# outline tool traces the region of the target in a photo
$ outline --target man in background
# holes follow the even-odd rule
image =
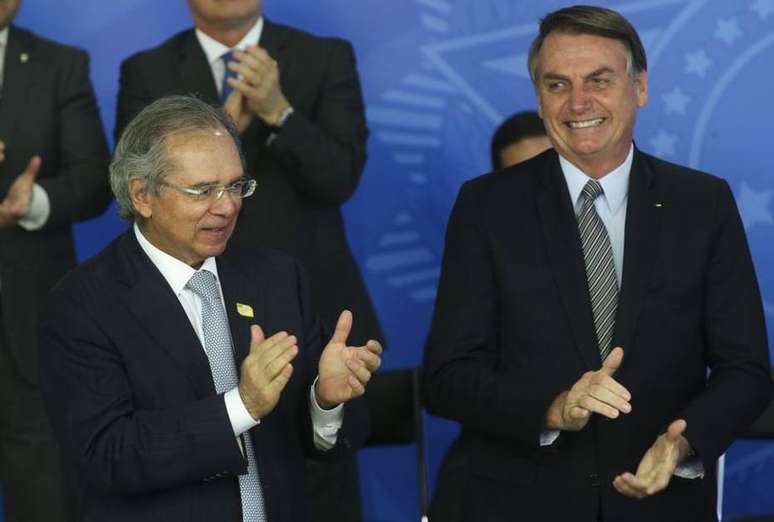
[[[195,28],[178,34],[159,46],[130,57],[122,64],[116,128],[117,139],[130,119],[153,100],[171,94],[194,94],[209,103],[222,103],[237,124],[249,172],[259,183],[254,197],[245,201],[232,241],[235,245],[273,247],[296,256],[310,273],[312,300],[325,323],[332,327],[341,309],[352,309],[355,319],[352,340],[358,343],[383,338],[378,319],[357,266],[348,246],[340,206],[355,192],[365,163],[367,131],[361,90],[351,44],[336,38],[319,38],[262,17],[262,0],[188,0]],[[308,461],[313,516],[319,522],[359,522],[361,509],[355,457],[345,461],[326,463]]]
[[[490,150],[492,169],[497,170],[520,163],[550,148],[551,144],[546,134],[543,122],[536,111],[523,111],[512,115],[501,123],[495,131],[492,137]]]
[[[108,150],[89,76],[88,55],[83,51],[52,42],[11,24],[20,6],[20,0],[0,0],[0,475],[7,521],[12,522],[50,522],[70,520],[70,504],[60,469],[59,457],[40,395],[38,372],[37,322],[45,295],[55,282],[76,263],[71,224],[100,215],[110,202],[107,172]]]

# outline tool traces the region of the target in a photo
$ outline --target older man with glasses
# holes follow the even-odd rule
[[[362,443],[367,432],[361,396],[380,361],[381,346],[375,340],[358,347],[346,346],[353,319],[348,311],[342,312],[329,342],[310,306],[307,282],[298,264],[286,255],[271,250],[226,248],[243,201],[256,190],[256,181],[246,177],[235,128],[224,112],[193,98],[179,96],[159,99],[140,113],[121,136],[111,167],[111,184],[123,217],[133,221],[133,228],[71,274],[53,291],[41,338],[44,391],[55,429],[78,487],[78,520],[206,520],[290,522],[309,520],[303,490],[304,456],[347,454]]]

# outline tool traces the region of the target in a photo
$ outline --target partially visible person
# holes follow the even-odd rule
[[[256,177],[260,190],[244,204],[232,241],[235,245],[272,247],[298,257],[310,274],[312,299],[324,322],[332,327],[342,307],[352,309],[355,319],[351,340],[360,344],[371,338],[383,340],[383,334],[369,294],[349,246],[340,207],[356,191],[366,159],[367,130],[361,89],[352,44],[339,38],[321,38],[263,17],[263,0],[188,0],[194,28],[178,33],[159,46],[130,56],[121,66],[115,135],[117,140],[132,117],[152,101],[171,94],[195,94],[209,103],[222,103],[237,123],[247,164],[247,172]],[[354,458],[335,462],[309,461],[308,491],[312,497],[317,522],[359,522],[362,518],[356,462]]]
[[[491,141],[491,162],[493,170],[497,170],[514,165],[531,158],[548,149],[552,146],[544,127],[543,122],[538,113],[534,111],[523,111],[515,114],[503,121],[494,132]]]
[[[77,475],[78,521],[182,521],[306,522],[310,515],[304,487],[304,456],[331,458],[350,454],[364,442],[368,426],[362,395],[380,361],[381,345],[373,340],[360,347],[347,345],[354,319],[348,310],[341,313],[331,338],[315,315],[306,278],[297,261],[275,250],[228,245],[243,201],[256,191],[255,180],[245,176],[236,130],[230,118],[222,111],[190,97],[163,97],[146,108],[129,124],[118,143],[110,169],[111,183],[122,215],[134,225],[99,254],[70,273],[53,291],[41,332],[41,356],[44,394],[69,467]]]
[[[69,521],[71,502],[62,476],[58,453],[40,395],[38,372],[37,322],[46,293],[61,276],[75,265],[76,257],[71,224],[100,215],[110,202],[107,169],[109,154],[89,76],[88,57],[84,51],[55,43],[11,24],[20,6],[21,0],[0,0],[0,478],[4,500],[5,518],[8,522]]]
[[[492,136],[490,149],[492,169],[498,170],[518,164],[543,152],[552,146],[546,133],[542,120],[536,111],[523,111],[514,114],[502,122],[497,128]],[[469,463],[465,452],[458,449],[459,439],[456,439],[448,449],[441,460],[436,486],[432,498],[430,509],[430,519],[448,522],[463,522],[463,507],[462,503],[467,482],[466,475]]]

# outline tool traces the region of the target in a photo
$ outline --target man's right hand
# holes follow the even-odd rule
[[[613,376],[622,363],[624,353],[622,348],[616,347],[609,354],[598,371],[587,372],[573,385],[571,389],[560,394],[552,403],[546,415],[546,430],[578,431],[584,428],[588,422],[593,412],[614,420],[622,413],[629,413],[631,409],[631,395],[628,390],[616,381]]]
[[[238,388],[239,394],[247,410],[255,420],[259,420],[271,412],[278,402],[281,393],[288,382],[293,371],[293,367],[290,363],[298,353],[297,341],[296,337],[285,332],[279,332],[267,339],[259,325],[252,325],[251,330],[250,352],[243,362],[240,371],[241,376]]]

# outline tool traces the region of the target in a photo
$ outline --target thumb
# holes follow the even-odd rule
[[[353,318],[352,317],[352,313],[348,310],[344,310],[340,315],[337,322],[335,330],[330,342],[333,343],[341,343],[346,344],[347,339],[352,327]]]
[[[28,178],[30,182],[34,182],[35,179],[42,164],[42,159],[36,155],[31,158],[26,168],[20,176]]]
[[[251,337],[251,349],[261,344],[265,339],[265,335],[262,329],[259,325],[255,324],[250,327]]]
[[[670,424],[667,430],[667,438],[671,440],[676,441],[684,433],[687,428],[687,422],[683,419],[677,419]]]
[[[617,371],[621,364],[623,360],[624,353],[622,347],[615,347],[608,355],[603,362],[602,367],[600,371],[606,375],[611,376]]]

